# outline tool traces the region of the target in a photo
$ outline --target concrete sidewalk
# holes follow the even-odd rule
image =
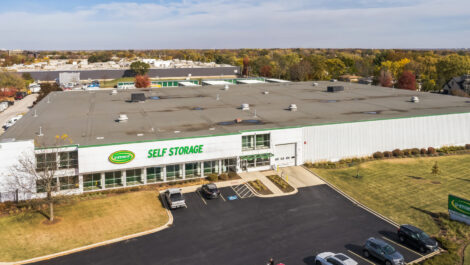
[[[287,176],[289,184],[297,188],[299,188],[319,185],[326,184],[323,180],[319,178],[308,170],[301,166],[293,166],[289,167],[280,168],[278,174],[284,178]]]

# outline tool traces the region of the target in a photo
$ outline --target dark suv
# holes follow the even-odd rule
[[[375,257],[383,262],[387,265],[405,265],[404,257],[390,245],[385,242],[385,241],[371,237],[366,242],[363,247],[363,254],[367,259],[371,256]]]
[[[438,250],[438,245],[437,241],[430,237],[424,232],[418,228],[411,225],[404,224],[400,226],[397,232],[400,243],[406,243],[411,246],[417,249],[423,253],[427,252],[428,250],[433,251]]]

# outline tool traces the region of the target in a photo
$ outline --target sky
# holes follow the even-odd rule
[[[216,0],[212,1],[200,0],[153,0],[0,0],[0,49],[67,50],[146,49],[213,49],[236,48],[470,48],[470,1],[466,0],[271,0]]]

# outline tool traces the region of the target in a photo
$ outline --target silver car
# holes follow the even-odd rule
[[[315,265],[356,265],[359,263],[354,260],[346,255],[342,253],[337,253],[337,254],[330,252],[324,252],[317,255],[316,256],[315,261]]]

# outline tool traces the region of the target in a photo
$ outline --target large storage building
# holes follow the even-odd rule
[[[344,86],[344,90],[331,93],[326,88],[333,83],[319,82],[315,87],[309,82],[293,83],[219,86],[177,87],[127,91],[82,91],[58,92],[49,95],[49,99],[40,102],[0,138],[0,190],[3,200],[11,199],[8,183],[9,171],[22,155],[34,152],[39,170],[43,164],[52,161],[57,162],[61,176],[58,180],[62,192],[80,193],[89,191],[195,178],[228,171],[263,170],[279,166],[299,165],[308,161],[336,160],[349,157],[367,156],[375,152],[396,149],[438,147],[448,145],[462,145],[470,143],[470,101],[466,98],[372,86],[337,82],[334,86]],[[58,149],[56,136],[66,134],[71,142]],[[142,100],[141,96],[132,97],[132,93],[145,93],[145,101],[134,102],[131,98]],[[36,194],[19,194],[20,199],[41,196],[40,192]],[[413,96],[418,96],[419,102],[410,101]]]

